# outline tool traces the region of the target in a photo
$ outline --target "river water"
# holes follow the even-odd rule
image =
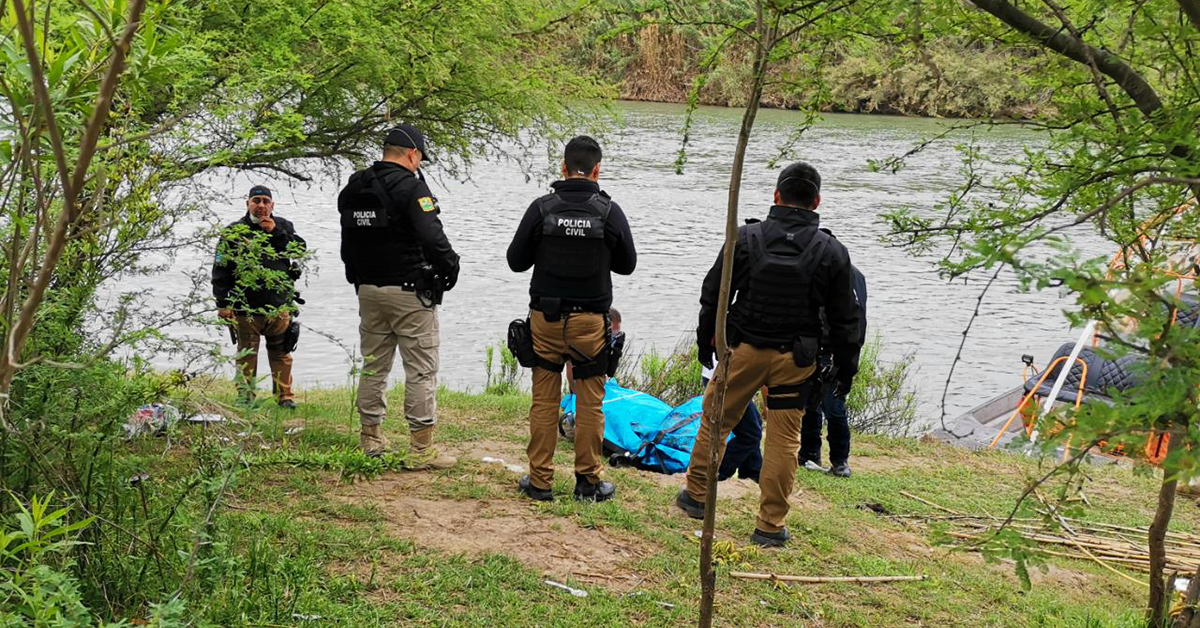
[[[932,213],[960,181],[961,156],[952,147],[967,136],[936,144],[915,156],[898,174],[870,172],[866,160],[905,152],[916,143],[943,130],[948,122],[883,116],[828,115],[794,146],[795,157],[814,163],[823,176],[821,219],[845,243],[868,282],[870,331],[883,336],[886,360],[913,354],[922,415],[935,423],[947,374],[986,277],[948,283],[937,275],[930,257],[917,258],[879,242],[887,228],[879,214],[902,206]],[[675,105],[622,103],[617,106],[623,124],[605,139],[601,184],[626,211],[639,253],[638,270],[630,277],[614,276],[615,299],[635,350],[670,350],[695,328],[700,281],[716,257],[722,240],[728,180],[741,110],[703,107],[696,114],[685,174],[673,173],[685,108]],[[515,274],[508,269],[504,252],[528,203],[547,189],[548,179],[528,176],[515,162],[490,161],[474,167],[465,183],[442,175],[432,182],[449,238],[463,259],[460,281],[441,307],[441,383],[454,388],[479,390],[485,384],[484,348],[502,339],[508,322],[526,313],[529,273]],[[294,376],[300,386],[345,385],[350,362],[345,348],[357,345],[357,305],[353,288],[345,283],[338,253],[337,183],[290,187],[286,181],[252,177],[276,189],[276,213],[292,220],[315,252],[316,265],[305,277],[302,291],[307,301],[300,319],[308,328],[295,355]],[[1060,311],[1067,305],[1056,292],[1020,293],[1011,279],[1003,276],[984,300],[946,401],[950,417],[1020,382],[1020,355],[1032,352],[1042,364],[1056,347],[1074,336]],[[759,113],[746,164],[740,213],[743,218],[765,216],[778,171],[767,164],[803,119],[799,113],[769,110]],[[161,274],[152,301],[186,293],[191,286],[186,275],[211,263],[211,248],[179,250],[172,267]],[[1002,128],[975,132],[976,147],[991,157],[1013,156],[1040,139],[1030,132]],[[251,178],[241,175],[212,182],[228,202],[215,209],[225,223],[239,218]],[[177,324],[168,330],[179,336],[220,340],[224,330]],[[117,290],[145,285],[141,278],[118,283]],[[179,366],[172,357],[158,356],[156,366]]]

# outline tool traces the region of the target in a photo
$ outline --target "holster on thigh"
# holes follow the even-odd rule
[[[799,384],[774,386],[767,387],[766,405],[769,410],[804,409],[808,402],[811,385],[811,381],[806,381]]]

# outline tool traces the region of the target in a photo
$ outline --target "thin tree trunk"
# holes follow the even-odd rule
[[[1173,512],[1178,481],[1169,469],[1163,469],[1166,477],[1160,487],[1156,512],[1148,534],[1148,546],[1150,562],[1150,573],[1149,577],[1150,593],[1148,603],[1148,623],[1153,628],[1159,628],[1164,625],[1167,611],[1166,605],[1170,591],[1166,590],[1163,578],[1166,563],[1165,538]]]
[[[140,24],[147,0],[135,0],[131,3],[122,37],[115,44],[92,111],[80,139],[79,154],[72,174],[66,160],[67,151],[58,129],[41,59],[36,50],[36,36],[22,0],[13,0],[19,31],[31,71],[35,100],[47,127],[58,170],[63,196],[63,206],[56,225],[47,243],[47,249],[36,278],[29,287],[29,292],[3,342],[3,350],[0,354],[0,416],[4,415],[8,397],[24,346],[53,277],[58,262],[65,249],[70,226],[78,219],[80,212],[77,199],[86,179],[90,163],[95,154],[98,141],[107,123],[113,96],[125,67],[126,58]]]
[[[729,349],[726,332],[726,326],[731,287],[733,263],[738,231],[738,203],[746,150],[757,113],[765,79],[768,52],[773,45],[774,31],[766,28],[761,3],[757,7],[757,31],[762,39],[758,43],[753,67],[754,73],[748,94],[748,102],[743,117],[734,156],[729,187],[725,239],[716,324],[716,336],[715,340],[720,372],[716,379],[717,385],[711,407],[716,409],[716,415],[710,421],[707,488],[701,545],[700,566],[702,590],[699,624],[700,628],[711,628],[716,582],[716,575],[712,563],[712,549],[714,538],[720,456],[721,427],[729,366]]]

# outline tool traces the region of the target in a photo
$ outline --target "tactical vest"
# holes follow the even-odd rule
[[[399,168],[382,177],[371,167],[359,173],[354,191],[339,208],[344,235],[350,245],[347,250],[355,265],[361,282],[377,285],[404,285],[418,276],[425,262],[421,241],[404,214],[404,204],[409,200],[403,189],[413,173]]]
[[[740,335],[739,340],[760,347],[790,347],[800,337],[818,337],[820,333],[819,304],[812,294],[813,275],[831,237],[813,226],[795,234],[796,253],[788,254],[772,253],[768,251],[760,222],[746,226],[743,245],[748,247],[750,258],[749,278],[746,285],[738,290],[737,298],[731,309],[731,318]]]
[[[396,205],[385,186],[385,182],[371,169],[366,169],[361,173],[359,189],[351,208],[343,216],[344,226],[355,229],[384,229],[395,230],[397,221],[392,214]],[[407,171],[399,175],[400,181],[413,175]]]
[[[606,224],[611,210],[611,199],[598,193],[581,203],[566,201],[556,194],[549,194],[537,200],[542,219],[540,235],[535,256],[535,282],[544,296],[561,299],[565,306],[570,306],[572,301],[593,299],[611,292],[611,252],[605,241]]]

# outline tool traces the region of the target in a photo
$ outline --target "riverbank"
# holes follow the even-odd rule
[[[1021,55],[985,42],[945,38],[931,41],[915,48],[874,40],[855,44],[843,42],[821,53],[821,60],[795,58],[781,63],[779,71],[786,79],[773,82],[763,94],[762,105],[769,108],[794,109],[813,107],[828,113],[882,114],[937,118],[1030,119],[1051,111],[1051,93],[1027,80],[1030,75],[1057,61],[1038,55]],[[704,61],[703,31],[652,24],[613,37],[608,44],[594,51],[584,69],[607,81],[613,81],[620,98],[634,102],[687,103]],[[707,74],[698,95],[699,104],[742,108],[745,104],[745,79],[750,73],[750,50],[729,49],[715,68]],[[601,25],[575,34],[582,39],[599,36]]]
[[[120,451],[121,467],[153,478],[143,484],[151,504],[163,504],[212,460],[240,460],[232,477],[212,472],[205,480],[217,497],[199,563],[206,594],[185,599],[196,619],[222,625],[423,626],[680,626],[694,622],[699,596],[697,522],[686,518],[670,504],[683,479],[628,469],[608,469],[607,476],[618,488],[618,500],[594,506],[571,501],[570,444],[559,443],[554,504],[537,504],[520,498],[513,488],[524,459],[527,394],[493,395],[440,391],[438,442],[460,458],[456,468],[440,473],[397,473],[400,456],[379,464],[359,455],[351,392],[345,389],[301,390],[296,412],[281,411],[268,402],[262,412],[230,416],[227,424],[177,425],[165,453],[163,439],[140,438]],[[974,453],[948,446],[905,439],[859,437],[851,460],[856,474],[846,481],[800,470],[788,524],[795,540],[786,551],[759,551],[747,543],[757,502],[757,486],[739,479],[720,485],[717,615],[722,626],[1138,626],[1144,589],[1089,562],[1051,557],[1044,570],[1030,569],[1034,587],[1023,593],[1011,563],[995,563],[936,544],[934,532],[916,520],[888,515],[932,514],[930,507],[900,494],[902,490],[963,513],[998,513],[1008,508],[1036,462],[1004,453]],[[1093,468],[1088,518],[1126,525],[1146,525],[1152,516],[1155,479],[1115,466]],[[878,585],[830,584],[789,587],[729,578],[730,570],[818,576],[927,575],[928,581]],[[218,411],[232,398],[227,382],[193,382],[183,396]],[[1180,504],[1171,528],[1183,531],[1200,529],[1200,511],[1190,502]],[[384,429],[402,448],[405,440],[399,421],[389,420]],[[587,592],[578,598],[543,583],[547,578]],[[391,408],[403,407],[399,389],[392,390]]]

